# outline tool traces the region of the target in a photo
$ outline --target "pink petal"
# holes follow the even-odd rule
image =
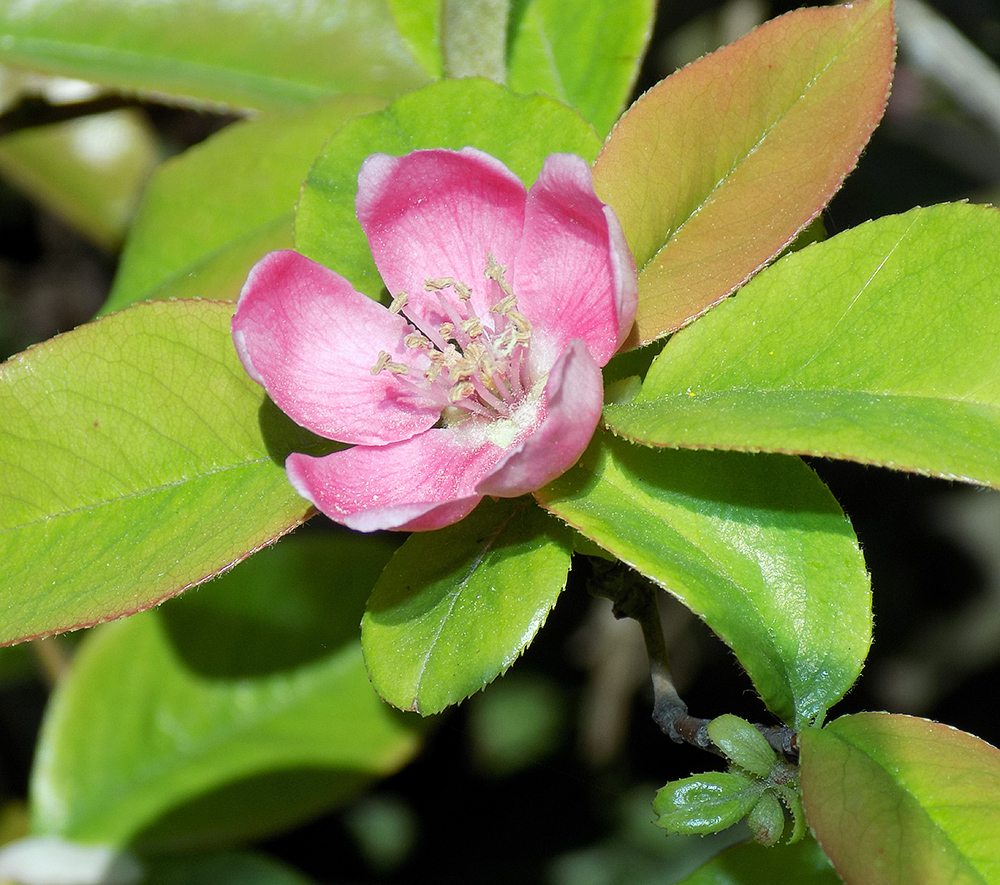
[[[589,444],[601,415],[603,403],[603,382],[600,368],[581,339],[574,339],[557,360],[550,373],[545,386],[543,418],[537,429],[495,466],[476,488],[479,494],[503,497],[513,497],[538,489],[558,477],[574,464]]]
[[[286,461],[288,476],[296,490],[330,518],[357,530],[406,529],[410,530],[436,528],[458,521],[470,512],[482,497],[476,490],[476,483],[506,454],[504,450],[484,440],[481,433],[455,432],[465,425],[452,428],[431,429],[409,440],[383,446],[359,446],[319,458],[297,453],[290,455]]]
[[[595,196],[589,166],[579,157],[568,154],[550,154],[528,196],[523,241],[518,254],[513,283],[520,311],[533,323],[532,360],[537,372],[545,373],[572,338],[583,338],[599,366],[604,366],[625,339],[634,321],[637,299],[637,280],[634,262],[615,214]]]
[[[434,425],[441,412],[409,388],[402,386],[399,377],[387,371],[373,376],[370,371],[382,349],[398,362],[413,356],[401,342],[409,327],[404,319],[356,291],[342,276],[292,251],[271,252],[252,269],[242,291],[232,323],[233,342],[249,375],[264,387],[277,406],[299,424],[323,436],[348,443],[379,444],[406,439]]]
[[[513,265],[523,228],[526,191],[523,183],[497,159],[471,147],[460,151],[438,150],[416,151],[400,158],[377,153],[366,160],[360,170],[356,206],[358,218],[367,236],[377,267],[391,295],[404,291],[410,296],[406,313],[418,322],[428,322],[436,328],[447,318],[439,310],[437,295],[425,291],[426,280],[451,277],[473,288],[472,305],[480,316],[486,316],[492,303],[484,276],[488,253],[492,253],[500,264]]]

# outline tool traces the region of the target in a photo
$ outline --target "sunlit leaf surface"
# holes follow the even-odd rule
[[[617,211],[640,270],[640,299],[633,344],[654,339],[690,321],[731,292],[794,239],[838,189],[883,113],[893,66],[894,28],[888,0],[867,0],[853,4],[795,11],[764,25],[743,38],[686,67],[647,92],[618,123],[594,165],[596,192]]]
[[[527,499],[501,499],[495,502],[486,500],[464,521],[439,531],[413,534],[395,554],[376,585],[362,622],[362,643],[373,686],[393,705],[427,714],[436,712],[473,694],[509,667],[532,640],[565,586],[571,553],[554,530],[559,527]]]
[[[928,885],[978,885],[1000,881],[1000,857],[996,835],[1000,832],[1000,750],[958,729],[919,718],[881,713],[865,713],[840,718],[823,729],[807,729],[801,734],[803,799],[810,825],[847,885],[876,885],[917,882]]]
[[[921,209],[867,223],[786,258],[753,280],[741,293],[671,339],[650,370],[639,396],[632,403],[609,406],[604,415],[615,432],[651,445],[782,451],[849,459],[1000,487],[1000,228],[1000,212],[988,207],[953,204]]]
[[[282,464],[289,450],[315,450],[319,442],[279,413],[242,368],[231,342],[229,327],[232,305],[209,302],[158,302],[134,307],[38,345],[0,366],[0,411],[6,421],[0,443],[0,562],[0,609],[4,614],[0,643],[91,624],[143,609],[218,572],[300,523],[311,510],[289,485]]]
[[[679,598],[698,615],[734,650],[768,707],[785,721],[802,724],[820,715],[847,691],[859,674],[872,636],[869,581],[852,528],[830,493],[808,467],[793,457],[657,450],[636,446],[604,434],[596,440],[578,466],[535,494],[544,507]]]

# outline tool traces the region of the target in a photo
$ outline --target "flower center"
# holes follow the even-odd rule
[[[527,358],[532,331],[531,323],[517,309],[517,298],[505,277],[506,267],[498,264],[494,256],[488,253],[484,273],[493,303],[486,317],[478,317],[471,302],[472,290],[467,284],[449,277],[425,280],[423,297],[431,298],[445,320],[440,326],[413,318],[407,310],[411,297],[403,291],[397,294],[389,309],[395,313],[402,313],[417,329],[404,337],[405,346],[414,351],[414,359],[405,363],[393,361],[387,352],[381,351],[371,371],[374,376],[386,370],[400,376],[400,382],[410,386],[442,408],[442,422],[449,425],[471,413],[492,419],[508,418],[532,388]]]

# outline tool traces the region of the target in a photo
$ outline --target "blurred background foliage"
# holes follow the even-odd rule
[[[637,625],[613,620],[607,603],[588,596],[586,565],[575,568],[567,591],[529,651],[503,679],[432,723],[423,753],[401,772],[376,783],[351,805],[257,846],[321,882],[537,882],[552,885],[666,885],[679,880],[734,837],[668,837],[650,824],[653,792],[665,782],[711,766],[711,760],[689,746],[673,746],[652,724],[645,657]],[[225,126],[235,117],[99,95],[85,85],[0,69],[0,163],[0,358],[88,320],[107,298],[118,252],[152,167]],[[814,466],[853,520],[874,582],[875,641],[865,674],[835,713],[882,709],[930,716],[1000,744],[1000,720],[995,714],[1000,672],[1000,499],[997,493],[843,463],[817,462]],[[996,202],[1000,197],[1000,8],[999,0],[937,0],[935,7],[960,37],[958,53],[901,5],[900,55],[889,110],[855,172],[823,215],[829,235],[881,215],[944,201]],[[73,637],[0,650],[0,842],[23,833],[28,769],[48,691],[72,649]],[[696,716],[731,712],[759,722],[766,714],[728,650],[679,604],[663,598],[663,614],[678,685]],[[637,94],[677,68],[794,6],[754,0],[687,3],[663,0]],[[50,123],[52,106],[83,100],[95,101],[102,113]],[[973,80],[954,75],[962,69],[987,71]],[[330,531],[315,519],[303,532]]]

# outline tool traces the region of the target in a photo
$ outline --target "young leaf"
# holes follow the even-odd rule
[[[828,490],[800,460],[786,457],[646,449],[600,433],[577,467],[536,493],[536,499],[546,508],[670,592],[692,609],[734,650],[769,709],[784,720],[800,726],[821,715],[847,691],[858,676],[870,643],[871,618],[869,581],[852,528]]]
[[[508,668],[530,643],[565,586],[571,552],[553,532],[556,527],[546,515],[524,499],[486,500],[459,524],[431,533],[413,533],[396,553],[375,586],[362,622],[362,644],[371,680],[380,695],[395,706],[427,714],[434,713],[475,693]]]
[[[843,885],[829,861],[814,841],[808,838],[793,845],[781,845],[769,849],[755,843],[736,846],[720,854],[677,885],[772,885],[777,882],[798,885]]]
[[[383,287],[355,212],[358,172],[365,157],[377,151],[400,156],[416,149],[476,147],[500,159],[529,185],[536,179],[545,157],[552,152],[573,152],[590,161],[601,146],[591,127],[574,111],[545,96],[518,96],[488,80],[467,79],[443,81],[398,99],[383,112],[348,122],[327,144],[310,173],[297,208],[295,222],[295,246],[300,252],[344,275],[360,291],[377,298]]]
[[[379,98],[350,96],[327,99],[296,110],[276,112],[233,125],[159,167],[149,182],[119,265],[113,288],[102,312],[111,312],[145,299],[201,296],[215,300],[235,300],[250,268],[267,251],[292,246],[292,210],[310,166],[326,139],[350,117],[379,109],[386,103]]]
[[[5,611],[0,644],[87,625],[144,609],[223,570],[300,523],[312,510],[290,487],[282,467],[285,453],[307,447],[318,453],[329,448],[281,415],[244,371],[232,345],[229,328],[232,305],[209,302],[155,302],[120,312],[34,347],[0,366],[0,413],[5,416],[0,445],[0,561],[0,606]]]
[[[760,732],[748,722],[732,714],[725,714],[712,720],[707,726],[708,734],[714,744],[729,760],[745,770],[762,778],[766,778],[771,772],[778,760],[774,750]]]
[[[894,28],[889,0],[866,0],[842,6],[797,10],[764,25],[744,37],[672,75],[644,95],[617,124],[594,166],[596,192],[617,211],[640,271],[638,314],[632,344],[645,343],[685,324],[733,291],[792,241],[828,201],[854,166],[885,106],[894,60]]]
[[[158,609],[89,633],[47,713],[32,779],[32,818],[34,832],[114,846],[133,844],[156,850],[242,841],[268,833],[350,798],[371,778],[396,770],[417,747],[416,721],[396,716],[378,699],[367,680],[357,640],[357,624],[366,594],[395,546],[383,537],[344,535],[291,538],[206,587]]]
[[[909,716],[866,712],[840,718],[823,729],[809,728],[801,733],[801,785],[809,824],[847,885],[881,885],[885,883],[983,883],[1000,881],[1000,857],[997,853],[997,835],[1000,831],[1000,751],[975,737],[941,724]]]
[[[666,784],[658,791],[652,806],[658,818],[655,824],[671,832],[701,834],[722,831],[737,823],[746,816],[757,803],[764,788],[761,782],[741,774],[730,772],[709,772]]]
[[[0,63],[89,80],[123,89],[177,96],[198,101],[261,109],[302,104],[333,93],[373,94],[389,97],[425,84],[431,78],[406,49],[384,0],[320,0],[290,5],[280,0],[259,0],[251,5],[223,0],[175,0],[169,3],[122,4],[119,0],[45,0],[33,3],[6,4],[0,14]]]
[[[1000,249],[1000,211],[985,207],[951,203],[872,221],[787,257],[751,282],[740,294],[673,338],[650,368],[641,393],[632,403],[608,406],[604,416],[615,432],[649,445],[708,447],[805,453],[854,460],[1000,487]]]
[[[602,136],[609,131],[629,96],[651,32],[655,5],[651,0],[620,0],[613,5],[601,0],[523,0],[512,4],[508,51],[509,63],[507,86],[520,93],[543,92],[577,108]]]

